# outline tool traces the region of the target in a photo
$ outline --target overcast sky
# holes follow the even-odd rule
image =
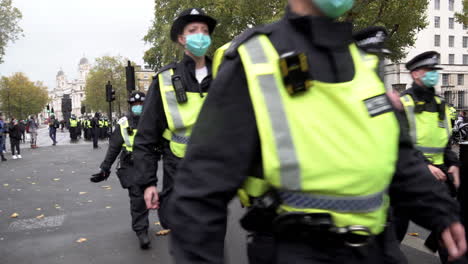
[[[55,78],[58,71],[62,69],[70,80],[78,77],[77,69],[80,60],[84,55],[93,63],[95,58],[105,55],[121,55],[141,64],[144,51],[148,48],[142,39],[151,25],[154,14],[154,0],[13,0],[13,5],[21,10],[23,18],[20,24],[24,31],[25,36],[7,47],[4,63],[0,65],[0,75],[8,76],[15,72],[24,72],[32,81],[42,81],[52,90],[55,85]]]

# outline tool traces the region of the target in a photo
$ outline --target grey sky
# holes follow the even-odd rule
[[[8,76],[15,72],[24,72],[32,81],[43,81],[50,89],[54,88],[56,73],[62,68],[69,79],[78,78],[77,70],[79,61],[84,55],[92,62],[98,57],[105,55],[121,55],[141,64],[144,51],[149,47],[144,45],[143,38],[151,24],[154,14],[154,0],[13,0],[13,5],[21,10],[23,17],[21,24],[25,36],[7,47],[4,63],[0,65],[0,75]]]

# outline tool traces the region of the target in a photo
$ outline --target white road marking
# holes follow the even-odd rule
[[[59,215],[57,216],[53,216],[47,217],[40,219],[33,218],[29,219],[24,219],[16,221],[11,223],[9,227],[9,231],[15,232],[19,231],[28,230],[47,228],[56,227],[62,226],[66,216],[64,215]]]

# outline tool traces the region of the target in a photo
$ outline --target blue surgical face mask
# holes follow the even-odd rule
[[[198,34],[194,34],[188,35],[186,37],[186,48],[194,55],[198,57],[201,57],[205,55],[208,49],[211,45],[211,39],[209,35],[207,35],[200,33],[196,33]]]
[[[133,105],[131,109],[134,114],[138,116],[142,114],[143,109],[143,105]]]
[[[327,16],[334,19],[339,17],[348,11],[352,8],[354,4],[354,0],[312,0],[315,5]]]
[[[421,80],[426,87],[430,88],[436,86],[439,80],[439,76],[440,76],[438,71],[428,71],[430,72],[426,72],[424,76],[421,79]]]

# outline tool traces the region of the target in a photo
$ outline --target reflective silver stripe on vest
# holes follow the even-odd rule
[[[129,121],[126,121],[125,126],[121,126],[122,137],[124,141],[126,146],[128,147],[132,147],[132,145],[130,141],[130,138],[128,134],[127,128],[129,127],[128,122]]]
[[[445,148],[426,147],[420,146],[416,146],[416,150],[417,149],[424,153],[431,154],[437,154],[444,153],[445,149]]]
[[[409,133],[413,143],[415,146],[417,143],[417,139],[416,122],[416,118],[414,112],[414,106],[406,105],[405,106],[409,124]],[[403,100],[408,103],[411,103],[411,99],[412,100],[409,95],[405,95],[404,97],[403,95]]]
[[[182,136],[178,135],[172,133],[171,141],[182,144],[188,144],[189,140],[189,138],[187,137]]]
[[[270,117],[280,164],[280,171],[281,183],[284,188],[291,190],[301,190],[301,180],[299,164],[291,135],[289,126],[282,102],[282,98],[280,92],[281,87],[278,87],[274,74],[258,75],[257,78],[261,88]],[[251,61],[253,64],[268,63],[268,59],[258,38],[255,37],[244,44]],[[275,62],[270,62],[277,64],[276,60]]]
[[[373,212],[383,206],[385,192],[379,192],[379,193],[367,196],[353,197],[338,197],[315,195],[306,193],[290,192],[279,192],[280,196],[283,201],[283,203],[289,206],[300,209],[306,209],[311,208],[325,210],[329,210],[338,212],[361,213]]]
[[[174,124],[175,130],[185,129],[180,112],[179,114],[178,103],[174,91],[166,91],[165,93],[167,104],[169,109],[167,109],[172,118]],[[172,82],[170,69],[161,73],[163,78],[163,82],[165,86],[172,86]]]

